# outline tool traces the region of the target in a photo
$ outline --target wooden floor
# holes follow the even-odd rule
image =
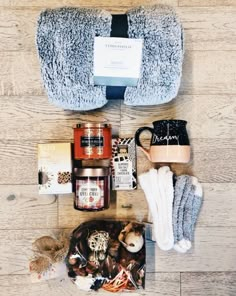
[[[31,242],[39,236],[56,233],[60,228],[72,229],[82,221],[93,218],[95,214],[83,214],[73,209],[72,196],[39,196],[37,190],[37,143],[68,141],[73,140],[72,127],[74,123],[80,122],[108,120],[113,124],[115,133],[121,136],[132,136],[137,128],[154,120],[168,118],[179,118],[187,120],[192,146],[192,159],[189,165],[173,165],[172,168],[179,174],[184,172],[196,175],[204,185],[204,203],[196,229],[194,247],[190,253],[184,255],[173,252],[163,252],[156,248],[152,243],[148,243],[146,290],[140,295],[191,296],[236,296],[236,290],[236,0],[142,0],[91,0],[0,0],[0,185],[0,296],[30,295],[35,296],[90,295],[90,293],[81,293],[65,281],[52,281],[32,285],[29,280],[28,261],[31,255]],[[112,101],[102,110],[80,113],[64,111],[49,104],[41,82],[39,64],[35,48],[35,28],[37,16],[41,10],[47,7],[56,7],[64,5],[98,7],[103,7],[112,12],[123,12],[132,6],[144,4],[164,3],[175,6],[185,28],[186,50],[181,87],[178,97],[169,104],[153,107],[127,107],[120,101]],[[136,192],[120,192],[113,200],[110,210],[96,214],[96,217],[147,220],[147,207],[143,193],[139,188]],[[150,165],[139,150],[138,155],[138,173],[145,171]],[[123,207],[128,203],[134,205],[130,211]]]

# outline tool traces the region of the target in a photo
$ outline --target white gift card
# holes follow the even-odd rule
[[[140,77],[141,66],[142,62],[142,57],[143,39],[134,39],[111,37],[95,37],[94,46],[94,84],[97,85],[122,86],[136,86]]]

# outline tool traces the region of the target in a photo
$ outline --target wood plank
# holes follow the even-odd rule
[[[144,193],[141,188],[133,191],[117,191],[117,215],[120,219],[129,220],[144,221],[148,221],[148,206]]]
[[[0,287],[3,294],[1,295],[16,296],[39,296],[44,295],[57,296],[74,295],[78,294],[82,296],[90,295],[90,296],[94,295],[94,292],[84,292],[80,290],[67,279],[69,278],[66,277],[60,280],[57,279],[35,284],[31,284],[28,275],[10,275],[8,276],[0,276]],[[146,278],[146,285],[145,290],[140,290],[137,292],[132,292],[132,296],[151,296],[155,295],[164,296],[180,296],[179,292],[180,288],[180,278],[179,273],[147,273]],[[116,293],[116,295],[121,296],[128,296],[131,294],[127,292],[123,292],[121,293]],[[106,295],[109,294],[102,291],[102,290],[98,292],[98,295]]]
[[[73,133],[72,126],[78,122],[101,122],[105,121],[112,122],[113,134],[119,134],[120,129],[120,136],[132,136],[139,127],[148,125],[151,126],[151,122],[156,120],[176,118],[180,118],[189,121],[187,126],[189,134],[192,138],[230,138],[236,129],[235,112],[236,105],[235,96],[231,95],[226,96],[224,95],[199,95],[188,96],[179,96],[171,102],[163,105],[155,106],[130,107],[116,100],[111,101],[101,109],[95,110],[88,112],[75,112],[62,110],[49,103],[46,96],[40,96],[36,97],[30,96],[19,96],[1,97],[0,102],[0,123],[1,127],[0,134],[0,139],[18,140],[22,139],[29,140],[54,140],[71,141],[73,138]],[[200,122],[204,122],[204,129],[200,123]],[[120,103],[121,105],[121,115],[120,112]]]
[[[145,294],[142,295],[147,295],[154,296],[152,295],[169,296],[180,296],[180,275],[177,273],[147,273],[146,277]]]
[[[119,135],[120,119],[120,100],[114,100],[110,101],[101,109],[83,112],[70,111],[66,111],[49,103],[46,96],[33,96],[13,97],[0,97],[0,123],[1,127],[0,134],[0,139],[19,140],[44,140],[73,141],[73,125],[79,122],[83,123],[90,122],[110,122],[112,125],[112,130],[114,135]]]
[[[200,271],[235,271],[235,264],[234,260],[235,256],[236,240],[236,232],[234,227],[197,227],[195,235],[195,241],[192,250],[186,254],[180,254],[174,251],[165,252],[160,250],[151,242],[147,242],[147,272],[180,272],[191,271],[195,272]],[[42,229],[38,230],[1,230],[0,235],[1,242],[0,249],[0,275],[15,274],[28,274],[28,259],[32,256],[31,243],[40,236],[53,234],[57,230]],[[74,227],[78,227],[77,223]]]
[[[111,201],[109,210],[99,211],[95,213],[93,212],[79,211],[74,209],[74,196],[75,195],[71,194],[70,198],[63,198],[63,196],[59,198],[58,203],[59,207],[58,208],[58,219],[59,227],[62,228],[72,228],[76,225],[80,225],[79,224],[88,220],[97,220],[102,219],[113,220],[117,220],[121,219],[120,217],[116,215],[116,196],[115,192],[111,192]]]
[[[4,276],[0,276],[0,286],[2,295],[15,296],[40,296],[44,295],[57,296],[76,295],[78,291],[81,296],[87,295],[91,295],[90,293],[86,293],[80,292],[77,288],[67,277],[63,277],[59,279],[53,279],[49,281],[45,281],[40,283],[31,283],[29,275],[8,275]]]
[[[31,53],[23,52],[14,52],[0,52],[0,66],[1,70],[0,75],[0,95],[28,95],[33,95],[35,96],[44,94],[43,86],[41,80],[40,74],[40,70],[38,58],[35,51]]]
[[[192,140],[192,150],[191,159],[190,163],[186,165],[182,164],[174,164],[170,166],[177,175],[186,173],[199,177],[200,182],[211,183],[220,183],[235,182],[235,176],[232,176],[234,174],[232,166],[236,151],[235,147],[232,140],[228,147],[228,140],[222,140],[220,146],[218,140],[204,139],[197,140]],[[227,172],[228,170],[231,173],[231,177]]]
[[[236,62],[236,51],[189,51],[191,52],[186,52],[183,67],[183,75],[180,90],[180,94],[235,94],[236,92],[235,76]]]
[[[236,208],[236,198],[235,200],[236,184],[234,183],[229,184],[223,183],[217,184],[203,184],[204,196],[203,204],[199,218],[198,222],[198,226],[206,226],[223,227],[221,226],[227,227],[236,226],[236,214],[235,216]]]
[[[16,0],[1,0],[0,6],[5,7],[9,7],[7,6],[14,7],[52,7],[50,8],[65,6],[73,6],[96,7],[108,7],[112,8],[117,7],[132,7],[147,4],[164,4],[168,5],[177,6],[178,4],[178,0],[153,0],[147,1],[148,0],[141,1],[143,0],[137,0],[127,1],[123,0],[119,1],[119,5],[116,0],[103,0],[102,2],[97,0],[88,1],[84,0],[61,0],[63,1],[53,0],[48,1],[46,0],[31,0],[33,1],[27,0],[18,1]]]
[[[1,173],[0,184],[19,184],[19,185],[23,184],[34,185],[38,183],[37,160],[37,142],[27,142],[25,141],[21,143],[20,142],[0,141],[0,161]]]
[[[149,254],[147,258],[147,266],[149,266],[149,271],[155,271],[162,272],[166,271],[171,272],[179,271],[184,272],[189,271],[193,272],[210,271],[235,271],[235,259],[236,237],[236,229],[233,227],[214,227],[212,224],[212,227],[197,227],[195,233],[195,240],[192,248],[187,254],[180,254],[173,250],[166,252],[161,250],[153,243],[147,243],[147,253]]]
[[[204,51],[211,50],[236,50],[236,27],[235,25],[236,11],[235,7],[221,7],[220,9],[217,7],[181,7],[177,8],[177,12],[183,25],[185,37],[185,50],[200,50]],[[205,1],[207,4],[211,1]]]
[[[0,249],[1,253],[0,258],[1,256],[0,265],[0,275],[15,274],[29,274],[28,265],[29,261],[33,254],[32,251],[32,242],[38,238],[45,235],[52,235],[58,232],[56,230],[44,229],[38,230],[1,230],[0,234],[1,242]]]
[[[189,164],[172,164],[171,168],[177,175],[186,173],[197,176],[201,182],[208,183],[230,183],[235,182],[236,176],[236,170],[234,169],[236,166],[236,140],[232,139],[221,139],[220,141],[217,139],[191,139],[192,154],[192,158]],[[0,161],[1,173],[0,184],[25,184],[32,185],[37,184],[37,141],[24,141],[0,141]],[[138,174],[140,174],[153,166],[157,167],[158,165],[151,164],[138,148]],[[39,141],[43,143],[46,141]]]
[[[31,186],[20,185],[16,186],[12,185],[8,186],[4,185],[0,185],[0,229],[17,229],[40,228],[48,228],[57,227],[57,198],[52,195],[38,195],[38,187],[30,185]],[[65,195],[63,198],[67,198]]]
[[[204,199],[202,208],[197,223],[197,228],[205,226],[210,228],[211,226],[218,227],[236,227],[236,219],[234,214],[236,210],[235,192],[236,188],[236,184],[203,184],[204,194]],[[147,203],[143,192],[141,189],[134,192],[118,192],[116,203],[112,203],[111,209],[107,211],[96,213],[96,219],[115,219],[126,220],[148,221],[148,214]],[[75,225],[87,220],[94,219],[94,214],[90,213],[86,215],[86,213],[75,211],[73,207],[72,199],[64,198],[59,198],[59,227],[71,228]],[[132,207],[128,209],[127,205],[132,205]],[[114,210],[116,207],[116,213]]]
[[[180,94],[213,94],[221,95],[226,94],[235,94],[236,92],[235,76],[236,62],[236,51],[186,51],[183,69],[183,76],[180,90]],[[38,59],[36,53],[30,52],[0,52],[0,65],[1,69],[0,78],[0,95],[14,95],[18,96],[23,95],[43,95],[44,93],[43,87],[41,81]]]
[[[234,213],[236,212],[236,199],[235,201],[236,184],[232,183],[203,183],[204,197],[203,204],[198,221],[198,227],[204,227],[202,226],[212,227],[210,226],[219,227],[236,227],[236,218]],[[111,209],[107,211],[96,213],[96,219],[103,219],[101,218],[112,219],[115,217],[122,220],[127,220],[148,221],[148,207],[145,196],[141,188],[135,191],[118,191],[116,199],[112,201]],[[70,198],[64,198],[63,196],[58,199],[59,205],[58,209],[59,221],[59,227],[73,227],[75,224],[87,219],[93,219],[94,215],[95,214],[79,212],[73,209],[73,196]]]
[[[19,51],[24,50],[35,50],[35,40],[36,24],[38,16],[40,12],[39,10],[30,9],[30,10],[24,9],[26,10],[12,9],[0,9],[0,51],[15,50]]]
[[[216,7],[181,7],[176,9],[176,11],[179,16],[185,31],[185,50],[236,50],[236,31],[235,29],[236,7],[222,7],[220,10]],[[0,51],[31,51],[35,52],[35,37],[37,20],[42,8],[31,7],[23,8],[22,9],[9,7],[0,10]],[[108,8],[109,12],[112,9],[114,13],[127,10],[126,8],[118,6],[112,6]],[[128,2],[127,6],[131,6]],[[154,3],[158,1],[151,1]]]
[[[200,6],[204,7],[215,6],[235,6],[236,4],[235,0],[212,0],[208,1],[202,0],[179,0],[179,6]],[[220,8],[221,10],[221,7]]]
[[[200,296],[204,295],[211,296],[232,296],[236,295],[236,272],[219,272],[205,273],[199,272],[201,273],[185,273],[181,274],[181,296]]]
[[[235,197],[236,187],[236,183],[204,183],[203,185],[204,194],[203,205],[197,223],[198,227],[208,226],[221,227],[236,227],[236,219],[235,215],[236,209],[236,202]],[[117,192],[116,206],[118,219],[127,220],[147,221],[148,217],[148,207],[145,196],[141,188],[135,191],[125,191]],[[67,217],[71,217],[73,212],[72,206],[70,200],[66,199],[59,199],[59,227],[72,227],[73,222],[70,221]]]
[[[121,107],[121,123],[120,132],[121,136],[132,136],[139,127],[146,126],[152,126],[152,122],[157,120],[179,118],[188,121],[187,128],[190,138],[230,138],[236,129],[236,112],[235,114],[236,103],[235,96],[227,95],[229,96],[221,95],[179,95],[178,97],[169,103],[157,106],[151,106],[133,107],[122,104]]]

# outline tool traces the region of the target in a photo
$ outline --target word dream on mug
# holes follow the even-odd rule
[[[172,135],[167,135],[163,137],[163,136],[160,137],[155,134],[153,134],[151,145],[153,145],[157,143],[164,142],[162,141],[167,141],[167,142],[172,140],[176,140],[179,144],[179,137],[178,135],[170,136]]]

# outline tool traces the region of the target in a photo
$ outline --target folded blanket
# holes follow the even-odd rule
[[[111,32],[112,15],[104,10],[79,8],[60,8],[58,9],[48,9],[41,13],[38,22],[36,41],[41,65],[41,72],[44,84],[50,101],[66,109],[77,110],[89,110],[99,108],[107,103],[106,86],[95,86],[93,79],[93,60],[94,36],[109,37]],[[128,38],[140,38],[144,40],[143,51],[143,58],[141,70],[141,75],[137,87],[126,87],[124,95],[124,103],[128,105],[154,105],[168,102],[176,96],[179,88],[182,70],[183,52],[183,31],[180,23],[172,8],[165,6],[152,6],[148,7],[138,7],[127,12],[128,28]]]

